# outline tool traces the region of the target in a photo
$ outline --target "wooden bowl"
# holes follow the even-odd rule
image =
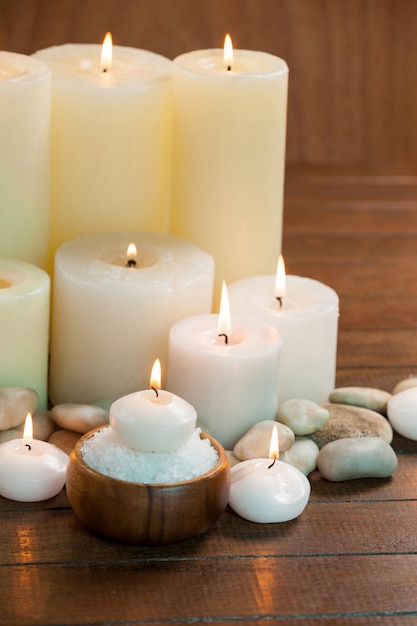
[[[216,465],[206,473],[193,479],[181,482],[161,484],[146,484],[125,481],[107,476],[95,470],[85,463],[81,453],[83,442],[95,432],[109,427],[104,426],[87,433],[77,443],[71,454],[67,473],[66,488],[70,503],[77,517],[88,526],[102,536],[123,543],[142,545],[160,545],[178,542],[202,533],[215,523],[227,506],[230,490],[230,468],[226,453],[221,445],[209,435],[201,434],[201,438],[207,438],[218,453],[219,459]]]

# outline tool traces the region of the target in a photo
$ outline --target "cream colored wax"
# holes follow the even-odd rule
[[[183,317],[210,311],[213,284],[214,262],[210,254],[179,238],[157,233],[127,231],[129,232],[97,233],[77,238],[62,245],[56,253],[54,278],[50,375],[50,398],[54,404],[69,402],[89,403],[101,400],[115,400],[129,394],[149,387],[149,372],[156,358],[160,358],[163,368],[167,362],[168,334],[172,324]],[[130,243],[135,244],[137,251],[137,266],[127,268],[127,249]]]
[[[113,59],[111,65],[101,67],[101,45],[89,44],[68,44],[38,51],[35,56],[49,65],[52,71],[51,182],[50,248],[51,256],[62,243],[77,236],[99,231],[112,231],[122,229],[133,229],[167,231],[168,190],[170,162],[171,106],[170,91],[171,61],[152,52],[119,46],[113,46]]]
[[[48,237],[49,153],[50,101],[51,80],[49,68],[39,61],[21,54],[0,51],[0,258],[17,258],[46,268]]]
[[[0,259],[0,387],[19,386],[33,388],[39,395],[39,408],[43,409],[47,408],[47,380],[48,358],[50,280],[46,272],[30,264],[20,261]]]
[[[230,71],[223,60],[223,49],[196,51],[179,56],[173,62],[173,178],[171,221],[171,232],[189,239],[214,255],[216,265],[215,293],[218,304],[221,281],[231,282],[244,277],[264,273],[274,266],[281,247],[287,96],[288,67],[283,60],[266,53],[235,49]]]

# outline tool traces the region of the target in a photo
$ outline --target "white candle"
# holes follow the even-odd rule
[[[63,245],[56,254],[51,339],[50,394],[53,403],[74,402],[88,403],[103,399],[114,400],[148,386],[149,370],[157,353],[164,363],[167,359],[169,329],[173,323],[187,315],[209,312],[211,307],[213,279],[213,260],[211,256],[190,243],[178,238],[157,233],[129,232],[99,233],[75,239]],[[137,266],[127,267],[127,247],[133,242],[137,249]]]
[[[122,397],[112,404],[110,411],[110,422],[116,439],[121,443],[129,447],[142,452],[170,452],[177,449],[186,444],[196,427],[197,414],[195,408],[181,398],[160,388],[160,382],[161,374],[155,374],[155,369],[159,363],[157,359],[152,372],[150,384],[151,388]]]
[[[228,282],[252,275],[263,273],[275,263],[281,247],[283,181],[284,175],[288,68],[282,59],[263,52],[234,50],[230,71],[222,49],[196,51],[178,56],[173,63],[173,186],[171,216],[171,232],[189,239],[214,255],[216,266],[215,295],[220,295],[220,282],[223,278]]]
[[[101,230],[137,229],[163,231],[167,229],[171,136],[171,98],[170,93],[171,61],[152,52],[119,46],[113,46],[112,62],[101,65],[102,45],[88,44],[67,44],[38,51],[34,56],[50,65],[52,72],[51,182],[50,248],[52,253],[65,241],[77,236]]]
[[[27,262],[46,267],[48,239],[49,150],[50,108],[50,95],[51,87],[50,70],[46,65],[30,57],[16,53],[0,52],[0,171],[1,175],[0,190],[0,258],[17,258]]]
[[[338,297],[333,289],[313,279],[290,275],[286,277],[286,286],[281,307],[274,294],[276,276],[265,275],[245,279],[229,285],[230,306],[232,314],[250,314],[274,326],[281,334],[283,339],[280,366],[280,402],[294,398],[304,398],[320,403],[327,401],[329,393],[334,389],[335,381],[338,316]]]
[[[170,329],[167,383],[167,389],[185,399],[196,408],[198,417],[205,425],[210,433],[226,448],[231,449],[242,435],[255,423],[269,419],[274,419],[278,405],[278,373],[281,338],[274,328],[256,320],[244,318],[233,318],[227,344],[224,336],[218,336],[225,331],[219,328],[219,315],[212,314],[191,317],[179,321]]]
[[[37,392],[39,399],[39,408],[43,409],[47,408],[47,389],[50,279],[46,272],[30,264],[20,261],[0,259],[0,387],[13,386],[29,387]]]
[[[46,442],[32,439],[32,434],[28,435],[26,425],[23,438],[13,440],[0,444],[0,495],[10,499],[22,502],[32,502],[44,500],[53,497],[59,493],[63,487],[66,479],[66,473],[69,457],[62,450]]]

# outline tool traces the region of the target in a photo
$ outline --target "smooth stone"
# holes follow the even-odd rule
[[[72,431],[66,430],[57,430],[50,436],[48,442],[56,446],[62,450],[69,455],[70,455],[74,447],[80,438],[81,434]]]
[[[38,440],[47,441],[53,432],[57,429],[57,425],[55,421],[52,417],[51,412],[46,410],[41,410],[34,413],[32,417],[33,429],[33,438]],[[24,429],[24,423],[19,427],[20,435],[21,437]]]
[[[392,394],[395,395],[407,389],[413,388],[417,387],[417,377],[410,377],[399,382],[394,388]]]
[[[107,411],[100,407],[92,405],[76,404],[67,403],[54,406],[51,411],[53,419],[61,428],[74,431],[78,433],[84,434],[97,427],[107,424],[109,421],[109,415]]]
[[[379,413],[365,408],[348,405],[338,404],[325,404],[324,407],[329,411],[330,415],[329,419],[324,427],[308,436],[321,448],[328,443],[335,440],[353,437],[379,437],[389,443],[391,443],[393,436],[393,430],[388,420]]]
[[[412,440],[417,440],[417,388],[410,388],[393,395],[388,405],[388,418],[392,426],[396,432],[405,437]]]
[[[6,430],[19,426],[24,423],[28,412],[33,414],[36,410],[38,403],[38,394],[32,389],[20,387],[4,387],[0,389],[0,430]]]
[[[0,431],[0,444],[14,439],[22,438],[22,434],[19,430],[13,429],[8,429],[10,430]]]
[[[295,438],[295,441],[292,447],[288,450],[283,452],[279,457],[280,460],[293,466],[302,472],[306,476],[316,469],[317,465],[317,459],[319,452],[317,444],[307,437],[300,436]]]
[[[398,462],[395,452],[389,444],[379,437],[360,437],[354,438],[341,439],[329,443],[320,450],[317,461],[317,465],[320,472],[325,479],[336,482],[340,481],[363,478],[382,478],[391,476],[397,470]]]
[[[331,403],[346,404],[366,408],[379,413],[383,415],[387,415],[387,406],[388,402],[391,397],[390,393],[376,388],[360,387],[352,386],[350,387],[343,387],[337,388],[330,393],[329,400]]]
[[[287,426],[297,435],[305,435],[310,434],[323,427],[329,418],[329,413],[326,409],[312,401],[305,399],[290,399],[281,404],[278,409],[276,417],[277,421]]]
[[[231,450],[226,450],[226,455],[227,455],[230,467],[232,467],[237,464],[241,462],[240,459],[236,458]]]
[[[268,458],[271,436],[274,425],[277,426],[278,432],[279,452],[284,451],[289,449],[293,445],[295,438],[293,431],[286,426],[273,420],[264,420],[254,425],[234,446],[233,453],[240,461],[258,458]]]

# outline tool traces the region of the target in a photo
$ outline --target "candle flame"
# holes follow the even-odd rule
[[[278,434],[278,430],[276,425],[274,425],[272,430],[269,451],[269,458],[275,460],[279,458],[279,451]]]
[[[26,417],[24,429],[23,434],[23,440],[27,442],[31,442],[33,438],[33,422],[31,413],[29,412]]]
[[[159,359],[157,358],[154,363],[152,369],[150,381],[150,388],[153,389],[161,389],[161,364]]]
[[[112,62],[112,37],[109,31],[105,36],[103,41],[101,55],[101,67],[103,72],[107,71],[111,68]]]
[[[234,60],[233,51],[233,46],[231,38],[229,34],[226,34],[224,42],[224,52],[223,56],[224,60],[224,64],[227,70],[231,71],[233,64]]]
[[[284,260],[282,255],[280,255],[278,260],[277,267],[275,283],[275,297],[282,300],[285,295],[286,285],[286,276],[285,265]]]
[[[127,249],[126,255],[127,259],[127,264],[128,266],[132,266],[136,265],[137,257],[137,249],[134,243],[130,243]]]
[[[227,339],[230,336],[231,328],[230,307],[229,302],[228,293],[225,281],[223,279],[222,286],[221,299],[217,330],[218,335],[225,335]]]

